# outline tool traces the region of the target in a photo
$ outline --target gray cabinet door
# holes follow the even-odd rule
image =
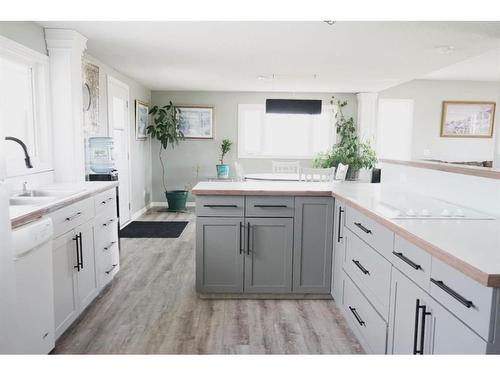
[[[333,232],[334,199],[329,197],[295,197],[294,237],[293,274],[293,292],[298,293],[330,293],[331,289],[331,283]]]
[[[239,292],[243,292],[243,269],[244,265],[243,242],[243,218],[236,218],[198,217],[196,229],[196,283],[197,291],[202,292],[219,292],[224,293]]]
[[[246,249],[245,268],[245,292],[254,293],[287,293],[291,292],[292,287],[292,258],[293,236],[293,218],[246,218],[247,239],[245,249]]]
[[[345,251],[344,229],[345,215],[345,206],[340,201],[336,200],[335,203],[334,226],[333,251],[332,268],[332,288],[331,293],[333,297],[338,303],[342,302],[343,287],[342,276],[343,271],[342,267]]]

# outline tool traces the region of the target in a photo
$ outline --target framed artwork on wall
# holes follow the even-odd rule
[[[214,139],[214,114],[215,110],[214,107],[208,106],[176,106],[180,109],[180,113],[178,116],[178,122],[179,130],[183,132],[186,139]]]
[[[135,112],[136,134],[136,140],[143,140],[147,139],[147,127],[149,124],[149,104],[143,102],[135,99]]]
[[[491,138],[493,134],[494,121],[496,102],[467,101],[444,101],[442,109],[441,137],[474,138]]]
[[[99,134],[99,67],[93,64],[86,62],[84,62],[82,69],[82,79],[83,83],[82,90],[83,114],[83,126],[86,133],[91,134]]]

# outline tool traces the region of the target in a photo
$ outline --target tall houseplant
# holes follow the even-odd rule
[[[162,169],[162,181],[168,205],[169,211],[180,211],[185,210],[188,190],[174,190],[168,191],[165,176],[165,165],[162,156],[163,150],[166,150],[169,145],[173,148],[178,145],[179,141],[184,139],[184,134],[178,129],[178,117],[180,113],[180,109],[174,106],[170,100],[169,104],[161,107],[157,106],[153,106],[149,112],[153,117],[153,124],[147,127],[147,132],[151,137],[160,141],[159,158]]]
[[[221,155],[220,160],[220,164],[216,165],[217,173],[217,177],[220,178],[228,178],[229,174],[229,165],[225,164],[224,163],[224,157],[231,149],[232,145],[232,141],[229,139],[223,139],[221,143],[220,149]]]
[[[357,179],[358,175],[360,169],[365,168],[370,169],[374,167],[377,161],[376,153],[372,148],[369,143],[361,141],[358,137],[353,117],[346,118],[343,112],[343,108],[347,105],[347,101],[336,100],[332,97],[331,105],[336,105],[337,109],[335,114],[336,124],[336,131],[339,138],[339,142],[333,146],[331,150],[327,152],[318,154],[312,162],[315,167],[327,168],[336,167],[341,163],[345,165],[349,165],[347,179],[352,180]]]

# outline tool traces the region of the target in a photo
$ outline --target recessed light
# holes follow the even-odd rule
[[[437,46],[436,45],[435,50],[438,54],[447,55],[452,53],[455,51],[455,47],[450,45],[445,45],[441,46]]]
[[[328,24],[329,25],[333,25],[337,22],[336,21],[330,20],[324,20],[326,21],[322,21]]]

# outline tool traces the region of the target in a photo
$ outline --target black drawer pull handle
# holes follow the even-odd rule
[[[364,232],[367,234],[372,234],[372,231],[363,226],[362,224],[358,222],[354,222],[354,224]]]
[[[402,252],[397,252],[393,251],[392,253],[397,257],[409,265],[416,270],[422,269],[420,265],[418,264],[417,264],[410,259],[405,256]]]
[[[104,272],[107,274],[109,274],[116,268],[117,264],[113,264],[111,268],[107,271]]]
[[[211,208],[237,208],[238,206],[234,204],[205,204],[204,207]]]
[[[365,324],[365,323],[361,318],[355,308],[349,306],[349,308],[352,313],[356,319],[360,326],[364,326]]]
[[[77,212],[77,213],[71,216],[65,218],[66,221],[70,221],[78,217],[83,213],[81,212]]]
[[[289,206],[285,205],[271,205],[259,204],[255,204],[254,207],[259,208],[286,208]]]
[[[104,250],[108,250],[112,248],[111,247],[116,243],[116,241],[112,241],[109,245],[103,248]]]
[[[352,259],[352,262],[364,273],[362,274],[369,275],[369,271],[357,260]]]
[[[111,197],[106,200],[104,200],[100,203],[103,204],[101,205],[108,204],[106,203],[110,201],[114,199]]]
[[[430,281],[444,291],[450,295],[462,304],[468,308],[470,308],[474,306],[473,302],[469,300],[468,300],[459,294],[448,286],[442,281],[431,278]]]
[[[103,223],[102,226],[106,227],[108,225],[114,222],[116,220],[114,219],[110,219],[107,223]]]

